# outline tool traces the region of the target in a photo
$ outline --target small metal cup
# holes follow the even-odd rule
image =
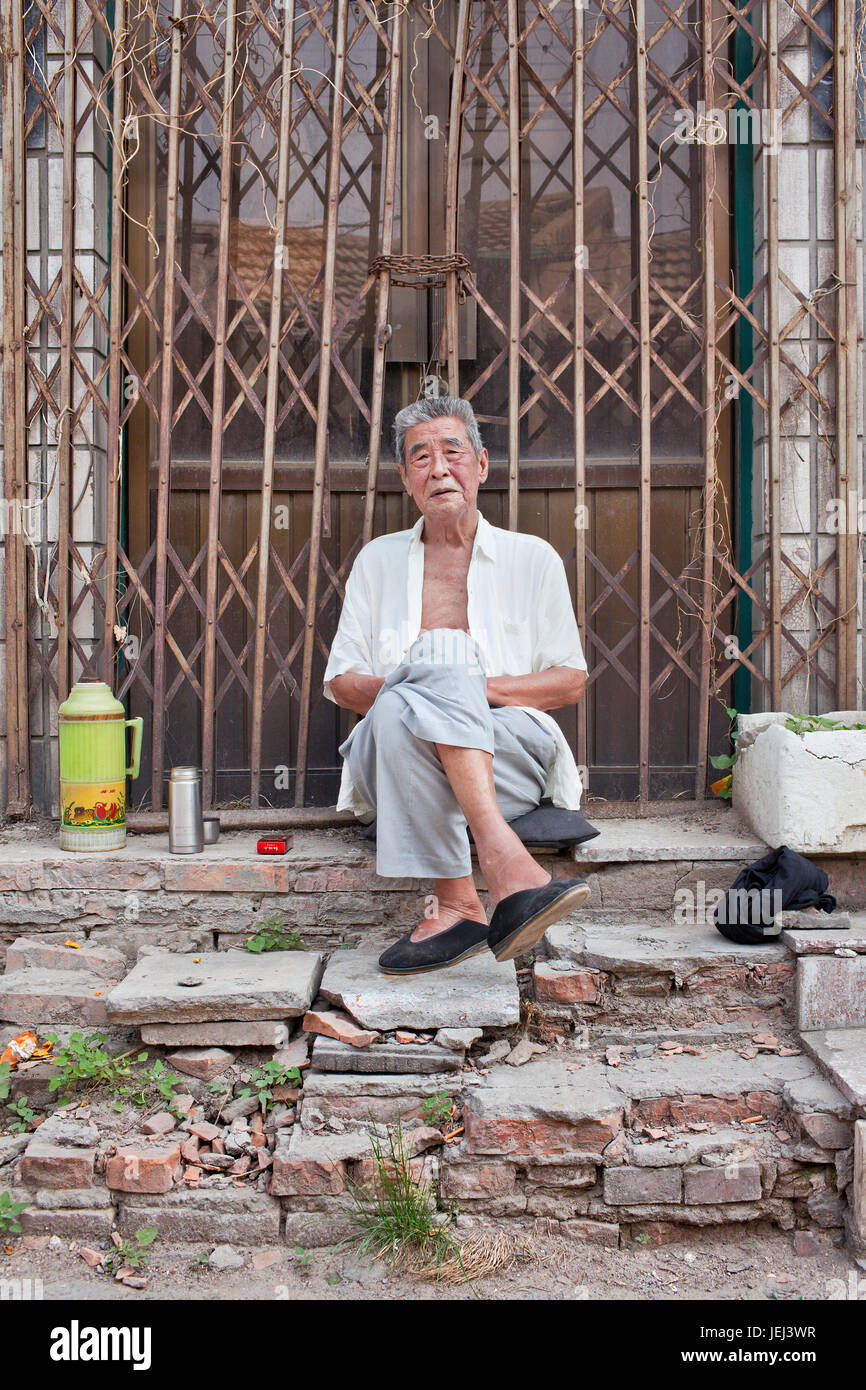
[[[203,839],[205,845],[215,844],[218,841],[220,832],[220,820],[218,815],[207,815],[203,817]]]
[[[202,806],[201,771],[197,767],[174,767],[170,773],[168,802],[169,814],[169,850],[173,853],[201,853],[204,844]]]

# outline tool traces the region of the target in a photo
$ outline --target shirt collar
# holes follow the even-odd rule
[[[496,550],[495,529],[479,511],[477,527],[473,547],[473,558],[477,550],[490,559],[496,561]],[[425,517],[421,516],[411,530],[409,545],[410,551],[422,544],[421,537]]]

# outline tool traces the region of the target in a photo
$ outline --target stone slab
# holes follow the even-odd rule
[[[194,1023],[144,1024],[140,1030],[142,1041],[151,1045],[203,1047],[215,1046],[228,1048],[243,1047],[282,1047],[288,1042],[289,1030],[285,1022],[271,1019],[240,1022],[212,1020]]]
[[[286,1213],[284,1239],[291,1248],[299,1244],[305,1249],[317,1249],[333,1246],[357,1236],[358,1227],[349,1214],[331,1215],[316,1211],[291,1211]]]
[[[167,1057],[167,1063],[172,1069],[205,1081],[210,1081],[224,1072],[234,1062],[234,1054],[219,1047],[209,1048],[189,1048],[179,1049]]]
[[[127,968],[126,960],[122,953],[111,948],[92,945],[86,942],[80,943],[77,947],[30,937],[19,937],[9,945],[6,957],[6,972],[10,973],[18,969],[29,968],[89,973],[115,982],[122,978]]]
[[[673,925],[649,926],[645,923],[613,925],[603,921],[575,924],[565,921],[556,924],[548,930],[545,938],[551,957],[624,976],[656,972],[667,973],[684,982],[692,974],[717,966],[756,961],[755,946],[740,946],[727,940],[714,927]],[[765,942],[760,949],[760,962],[783,962],[786,958],[786,949],[776,942]]]
[[[759,1154],[767,1148],[767,1134],[761,1131],[753,1133],[727,1127],[720,1127],[710,1131],[699,1133],[682,1132],[676,1134],[669,1140],[652,1141],[642,1144],[632,1144],[629,1148],[629,1162],[634,1168],[685,1166],[700,1162],[705,1155],[721,1155],[732,1161]]]
[[[323,956],[315,952],[283,951],[259,955],[238,951],[202,953],[197,959],[190,954],[158,953],[144,957],[106,999],[109,1021],[117,1023],[173,1023],[234,1020],[282,1019],[304,1015],[314,997],[321,976]],[[188,988],[178,981],[201,978],[203,984]]]
[[[107,1018],[106,1005],[111,986],[106,980],[86,971],[62,971],[26,968],[12,971],[0,976],[0,1019],[23,1025],[64,1024],[87,1026],[104,1024]]]
[[[797,1021],[799,1029],[808,1031],[866,1026],[866,956],[853,957],[820,956],[800,956],[797,965]]]
[[[813,955],[831,955],[839,948],[854,951],[859,954],[866,954],[866,929],[854,930],[837,928],[805,931],[784,930],[781,935],[781,940],[796,956]]]
[[[419,1074],[461,1070],[463,1054],[434,1044],[373,1043],[368,1047],[360,1049],[335,1039],[319,1036],[315,1040],[312,1053],[312,1071],[339,1073]]]
[[[341,1006],[364,1027],[387,1031],[402,1027],[413,1029],[472,1026],[483,1027],[505,1026],[519,1021],[519,995],[513,962],[497,962],[491,953],[485,953],[443,970],[411,976],[387,976],[378,969],[379,950],[355,950],[350,952],[336,952],[328,963],[320,988],[322,995],[330,1002]]]
[[[445,1095],[459,1098],[463,1080],[462,1074],[453,1072],[405,1075],[386,1075],[379,1073],[343,1073],[310,1072],[306,1076],[300,1106],[300,1124],[305,1130],[315,1132],[328,1120],[337,1119],[353,1128],[368,1129],[370,1123],[394,1124],[399,1119],[405,1125],[411,1118],[423,1118],[423,1105],[430,1097]]]
[[[851,913],[840,911],[825,912],[816,908],[801,909],[792,909],[784,910],[774,915],[775,924],[783,930],[812,932],[817,931],[849,930],[851,926]],[[861,918],[861,925],[865,924]]]
[[[704,812],[691,811],[678,814],[637,818],[600,818],[595,824],[601,833],[596,839],[575,847],[572,853],[575,863],[596,864],[620,862],[710,860],[749,862],[766,853],[768,847],[748,826],[736,812],[712,807]],[[593,823],[592,805],[582,807],[585,813]]]
[[[117,1226],[122,1236],[129,1236],[142,1226],[155,1226],[163,1239],[197,1242],[235,1242],[242,1245],[259,1246],[274,1242],[279,1238],[280,1204],[268,1194],[228,1187],[218,1189],[180,1190],[152,1196],[136,1194],[120,1197]]]
[[[31,1207],[19,1215],[23,1235],[45,1235],[90,1242],[108,1240],[114,1220],[114,1207],[104,1207],[89,1209],[76,1208],[72,1209],[44,1210]]]
[[[866,1110],[866,1028],[805,1031],[801,1033],[801,1040],[805,1048],[841,1092],[853,1105]]]
[[[816,1073],[812,1060],[803,1056],[784,1058],[766,1055],[750,1061],[733,1051],[717,1051],[701,1057],[685,1055],[625,1059],[614,1069],[597,1059],[588,1060],[576,1072],[568,1059],[551,1056],[537,1057],[518,1070],[496,1066],[479,1082],[464,1087],[464,1114],[468,1152],[483,1154],[529,1154],[537,1162],[577,1161],[597,1155],[621,1129],[623,1116],[639,1103],[653,1108],[656,1101],[679,1101],[694,1113],[713,1112],[741,1119],[739,1111],[755,1109],[762,1094],[783,1097],[787,1085]],[[705,1108],[695,1101],[700,1097],[710,1098]]]
[[[326,1097],[333,1098],[349,1098],[361,1095],[371,1097],[387,1098],[411,1095],[427,1096],[437,1094],[440,1089],[452,1095],[458,1093],[462,1084],[462,1074],[444,1073],[400,1075],[374,1074],[347,1074],[316,1072],[309,1071],[305,1079],[302,1096],[305,1107],[308,1101]],[[509,1069],[509,1075],[512,1079],[515,1074],[513,1069]]]

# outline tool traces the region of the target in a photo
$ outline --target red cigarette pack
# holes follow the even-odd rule
[[[257,853],[264,855],[281,855],[286,853],[290,842],[286,838],[278,837],[261,838],[257,843]]]

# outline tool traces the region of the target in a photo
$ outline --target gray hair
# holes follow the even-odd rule
[[[440,417],[456,417],[464,424],[469,441],[477,459],[484,448],[474,412],[470,403],[463,398],[446,397],[426,398],[412,403],[399,411],[394,420],[394,442],[397,461],[405,468],[404,442],[407,431],[414,426]]]

